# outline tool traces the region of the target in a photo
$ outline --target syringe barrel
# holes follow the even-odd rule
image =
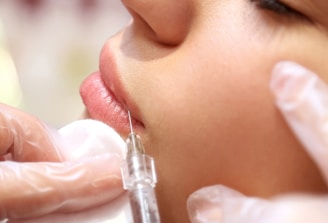
[[[160,219],[157,202],[156,195],[154,190],[157,180],[154,162],[153,158],[148,155],[144,154],[136,153],[127,154],[126,161],[122,167],[122,171],[123,185],[125,189],[129,191],[131,209],[134,221],[134,223],[160,223]]]
[[[125,189],[129,190],[130,191],[138,188],[149,187],[155,187],[157,180],[154,162],[153,158],[145,154],[140,154],[134,153],[136,154],[128,154],[125,163],[122,168],[123,185]]]
[[[134,223],[160,223],[160,218],[157,203],[156,196],[154,190],[154,188],[150,187],[146,188],[146,187],[142,188],[141,188],[133,190],[129,192],[131,209],[133,217]]]

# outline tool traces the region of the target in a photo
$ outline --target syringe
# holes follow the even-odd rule
[[[131,131],[126,141],[127,149],[127,154],[126,159],[122,167],[122,176],[124,189],[129,191],[130,204],[133,217],[134,223],[160,223],[160,218],[159,214],[157,201],[154,189],[157,182],[154,161],[152,157],[146,154],[143,145],[139,136],[133,130],[130,112],[128,112],[130,127]]]

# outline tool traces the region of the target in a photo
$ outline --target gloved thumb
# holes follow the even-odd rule
[[[293,222],[302,223],[322,223],[327,222],[328,216],[328,201],[327,197],[319,197],[300,195],[296,196],[296,195],[280,197],[271,200],[267,200],[245,196],[236,191],[221,185],[217,185],[203,188],[195,192],[188,198],[187,205],[189,216],[192,223],[278,223],[289,223]]]

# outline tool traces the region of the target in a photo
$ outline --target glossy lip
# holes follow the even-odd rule
[[[115,129],[120,134],[126,136],[130,131],[127,110],[130,110],[132,117],[133,128],[137,131],[141,131],[144,127],[141,121],[137,120],[134,114],[137,112],[137,108],[133,103],[128,96],[128,92],[126,92],[119,77],[118,72],[116,72],[116,64],[112,53],[109,50],[103,51],[100,60],[100,72],[95,72],[86,78],[81,85],[80,90],[80,94],[88,112],[91,118],[102,121]]]

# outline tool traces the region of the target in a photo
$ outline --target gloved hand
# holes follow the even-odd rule
[[[123,193],[121,180],[120,167],[123,154],[124,142],[116,132],[106,125],[98,121],[86,120],[77,121],[57,131],[48,127],[38,119],[8,106],[0,104],[0,220],[5,218],[16,219],[23,219],[32,218],[51,213],[63,213],[79,211],[109,202]]]
[[[218,185],[201,189],[190,196],[187,205],[190,218],[193,223],[262,223],[309,223],[324,223],[328,222],[328,196],[298,195],[283,196],[270,200],[247,197],[238,192],[226,187]],[[328,86],[322,81],[312,72],[292,62],[281,62],[274,68],[271,84],[271,88],[276,98],[278,107],[289,125],[303,144],[306,150],[317,164],[327,184],[328,184],[328,93]]]

